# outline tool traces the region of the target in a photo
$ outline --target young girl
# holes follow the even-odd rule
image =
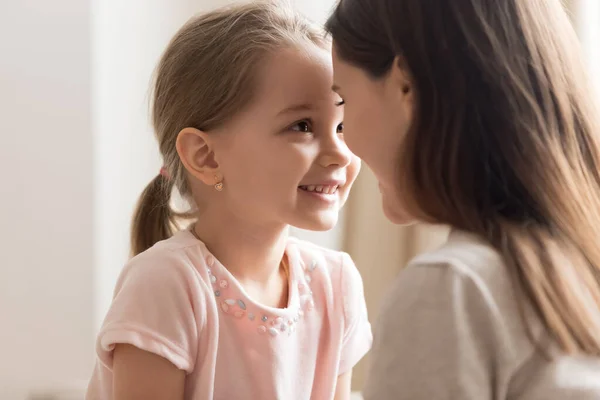
[[[372,368],[365,392],[366,400],[497,399],[600,399],[600,116],[592,100],[576,38],[560,0],[342,0],[327,25],[334,38],[334,87],[345,101],[345,136],[349,147],[371,167],[380,183],[386,215],[398,224],[418,220],[452,226],[448,242],[439,249],[418,257],[402,271],[385,303],[375,341]]]
[[[192,19],[173,38],[158,66],[153,98],[153,121],[165,165],[143,193],[135,216],[132,238],[134,256],[119,277],[113,302],[97,340],[98,363],[88,390],[87,399],[180,399],[349,399],[351,370],[371,346],[371,337],[360,277],[349,256],[288,237],[289,225],[312,230],[332,229],[359,169],[358,159],[351,154],[343,140],[342,112],[337,95],[331,93],[332,73],[328,44],[320,31],[290,11],[271,4],[255,3],[223,9]],[[178,216],[169,205],[174,188],[194,206],[191,213],[197,221],[187,230],[172,232]]]

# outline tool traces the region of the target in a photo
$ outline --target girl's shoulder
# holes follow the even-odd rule
[[[202,243],[198,241],[187,231],[179,231],[171,238],[157,243],[151,248],[129,260],[124,267],[117,282],[116,293],[126,284],[138,281],[142,284],[149,286],[154,282],[157,290],[166,289],[171,286],[178,287],[184,287],[189,290],[203,291],[204,288],[210,288],[206,284],[210,278],[206,264],[207,252]]]
[[[110,369],[113,349],[117,343],[129,343],[141,349],[165,357],[179,368],[191,372],[194,368],[196,356],[200,343],[198,339],[202,330],[216,326],[214,322],[216,318],[211,306],[214,302],[208,274],[204,259],[205,250],[188,232],[182,231],[131,259],[122,270],[116,285],[111,305],[107,313],[97,340],[97,351],[100,361]]]
[[[293,254],[299,261],[299,267],[304,275],[305,282],[315,294],[315,299],[333,305],[344,319],[344,324],[351,325],[357,320],[363,320],[368,324],[362,276],[348,253],[323,247],[310,242],[291,237],[289,247]]]
[[[316,275],[335,285],[345,280],[356,281],[362,286],[362,280],[358,271],[351,257],[346,252],[335,250],[318,245],[311,242],[295,238],[289,238],[289,247],[299,262],[301,267],[305,272],[307,276]]]
[[[362,277],[350,256],[344,252],[330,249],[305,241],[294,238],[290,240],[289,250],[299,261],[300,267],[304,275],[304,284],[310,288],[317,310],[329,310],[316,315],[329,318],[330,326],[338,326],[343,339],[341,355],[338,368],[340,375],[352,369],[356,364],[370,349],[372,342],[371,325],[369,321],[364,292]]]

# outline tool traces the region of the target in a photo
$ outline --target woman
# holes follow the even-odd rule
[[[365,399],[600,399],[600,125],[573,29],[559,0],[342,0],[326,24],[334,39],[334,88],[345,101],[345,139],[350,148],[368,164],[378,178],[387,217],[398,224],[420,221],[450,225],[453,229],[447,243],[439,249],[416,258],[400,275],[384,305],[376,335],[371,371],[365,391]]]

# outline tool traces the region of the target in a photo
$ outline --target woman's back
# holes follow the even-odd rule
[[[365,399],[413,398],[418,399],[526,399],[530,400],[577,399],[600,399],[600,361],[596,358],[563,354],[556,349],[550,350],[547,358],[535,348],[521,317],[522,313],[518,295],[515,291],[509,271],[498,252],[476,236],[458,231],[452,231],[446,244],[436,250],[416,258],[401,273],[386,300],[377,329],[372,370],[373,378],[365,391]],[[545,332],[529,305],[525,305],[524,312],[537,341],[546,342]]]

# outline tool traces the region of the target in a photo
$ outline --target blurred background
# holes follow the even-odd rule
[[[159,170],[160,162],[148,120],[148,91],[151,72],[171,36],[193,14],[229,3],[223,0],[0,0],[0,194],[0,400],[41,399],[80,399],[94,363],[94,337],[109,304],[115,280],[128,255],[128,233],[132,209],[142,189]],[[378,187],[369,171],[364,167],[337,229],[325,233],[295,232],[298,236],[351,253],[363,275],[371,320],[376,321],[379,303],[387,285],[410,257],[445,240],[445,228],[420,226],[399,227],[389,224],[381,213]],[[581,38],[595,86],[600,90],[600,0],[572,0],[567,3]],[[295,0],[297,8],[310,17],[323,23],[335,0]],[[365,361],[356,371],[354,385],[358,391],[364,380]]]

